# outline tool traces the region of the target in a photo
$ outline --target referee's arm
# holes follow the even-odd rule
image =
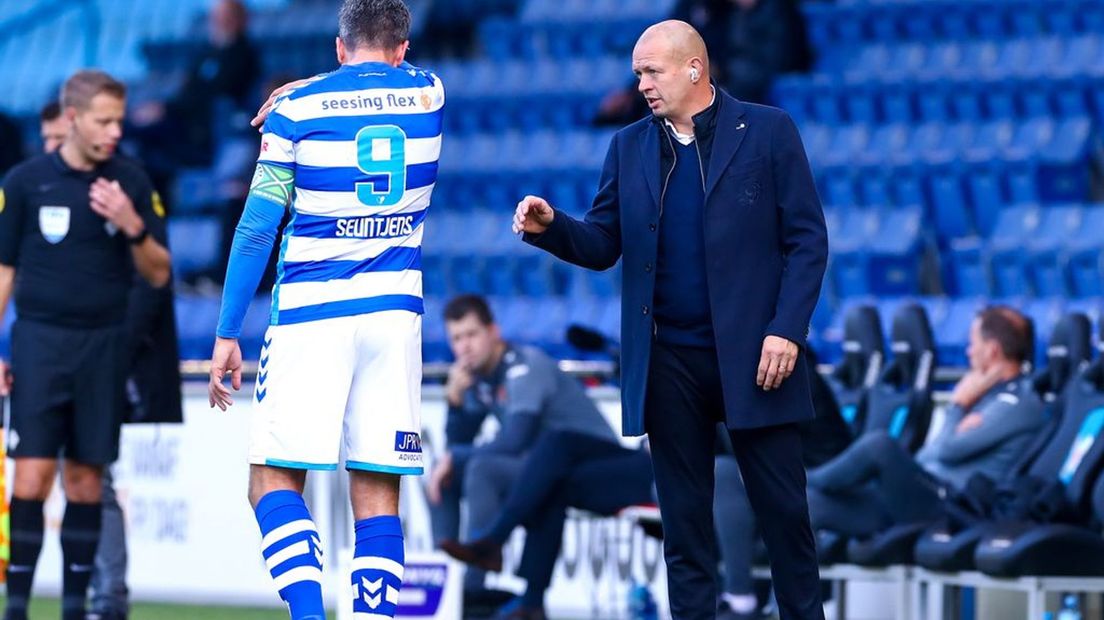
[[[150,230],[151,222],[143,218],[134,202],[118,182],[99,178],[92,185],[89,194],[91,208],[122,231],[130,242],[135,269],[152,287],[159,288],[167,284],[171,274],[170,255],[166,247],[156,239],[157,234]],[[152,207],[142,202],[141,211],[152,213]],[[145,192],[145,196],[151,195],[152,191]]]
[[[0,189],[0,320],[5,314],[13,293],[23,214],[23,200],[13,176],[9,175]],[[0,359],[0,396],[9,396],[12,379],[7,362]]]

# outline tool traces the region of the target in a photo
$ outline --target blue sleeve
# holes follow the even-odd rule
[[[449,405],[446,423],[446,441],[450,449],[456,446],[472,444],[478,434],[487,415],[487,411],[473,411],[464,407],[456,407]]]
[[[242,216],[236,228],[228,264],[218,325],[216,335],[223,338],[239,338],[244,317],[266,268],[280,222],[285,208],[271,201],[252,194],[247,199]]]

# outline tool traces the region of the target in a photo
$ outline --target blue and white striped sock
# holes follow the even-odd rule
[[[397,516],[379,516],[355,522],[355,547],[352,565],[353,620],[381,620],[395,616],[404,570],[405,559],[401,523]]]
[[[322,556],[317,529],[301,495],[295,491],[280,490],[267,493],[257,504],[255,512],[263,537],[262,550],[266,565],[273,578],[280,595],[288,606],[291,620],[326,620],[321,588],[322,570]]]

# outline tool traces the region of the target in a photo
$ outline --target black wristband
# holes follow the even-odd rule
[[[131,237],[128,236],[127,239],[128,243],[132,245],[138,245],[145,241],[145,239],[149,236],[149,232],[148,228],[144,227],[141,232],[135,236]]]

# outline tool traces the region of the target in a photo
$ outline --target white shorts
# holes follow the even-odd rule
[[[421,352],[421,315],[399,310],[268,327],[261,353],[254,398],[249,463],[299,469],[335,470],[338,465],[342,436],[346,452],[346,469],[410,475],[423,474],[420,440]]]

